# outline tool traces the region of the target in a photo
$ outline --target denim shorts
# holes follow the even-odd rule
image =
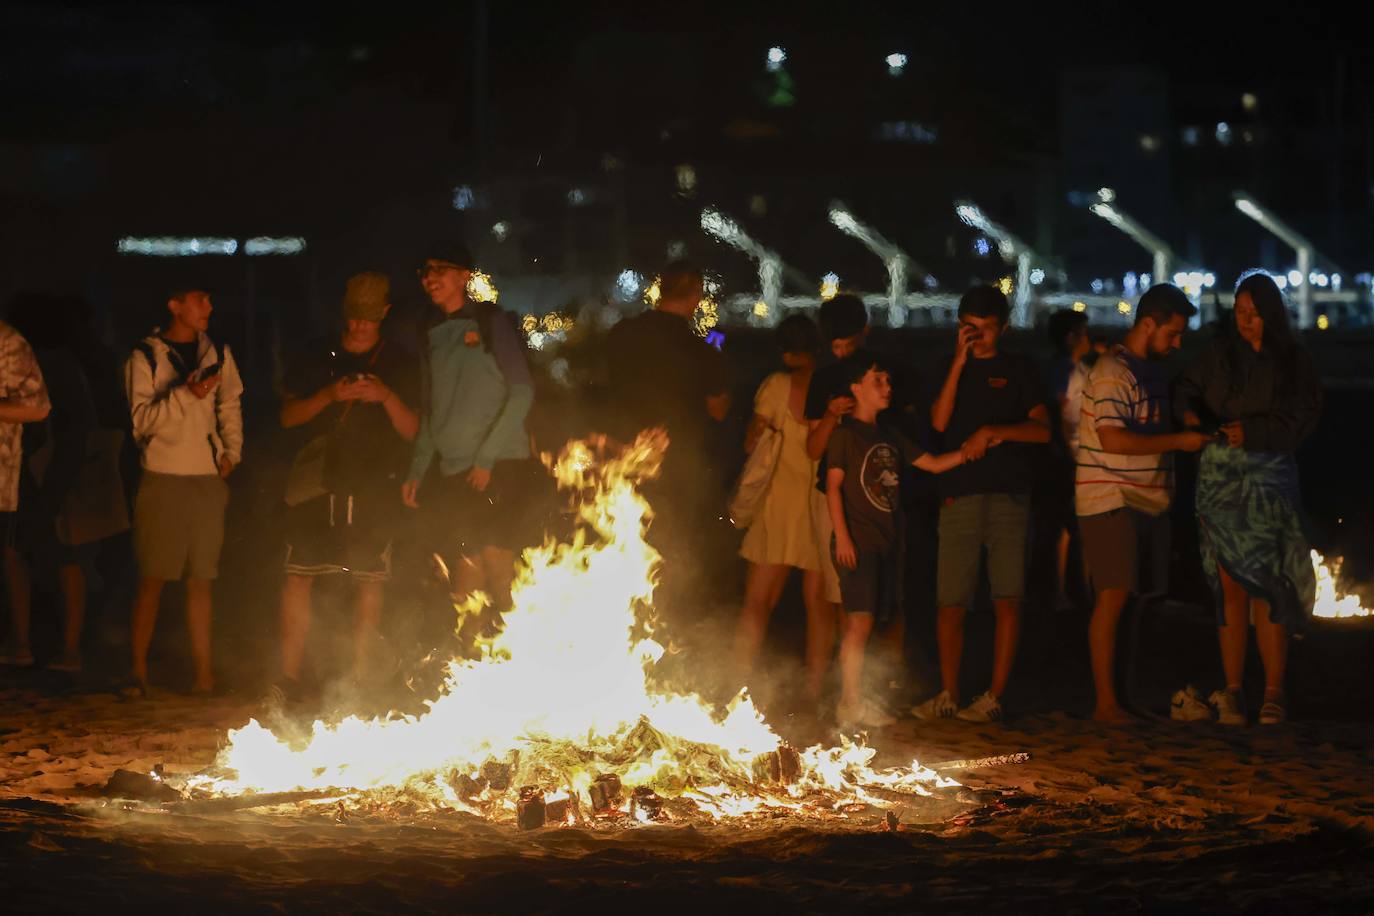
[[[940,509],[937,584],[937,607],[969,608],[974,600],[983,553],[986,549],[988,577],[993,600],[1023,598],[1028,537],[1030,496],[1026,494],[970,494],[969,495],[945,500]]]

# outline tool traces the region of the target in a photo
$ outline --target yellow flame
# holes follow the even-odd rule
[[[498,302],[499,292],[493,283],[489,275],[479,270],[473,270],[467,285],[467,294],[473,301],[486,302]]]
[[[1358,596],[1350,594],[1339,588],[1338,581],[1342,564],[1342,558],[1328,560],[1314,549],[1311,554],[1316,580],[1316,600],[1314,608],[1314,616],[1324,618],[1342,618],[1365,617],[1374,615],[1374,610],[1363,606]]]
[[[709,296],[701,299],[693,316],[693,327],[698,336],[704,337],[720,323],[717,303]]]
[[[783,747],[744,690],[723,710],[694,694],[661,692],[653,686],[652,671],[664,653],[651,607],[660,557],[643,537],[651,512],[637,486],[658,473],[668,437],[657,430],[645,432],[617,454],[599,440],[570,442],[556,460],[544,456],[561,489],[573,495],[578,530],[568,543],[548,542],[523,554],[501,631],[480,643],[480,658],[451,660],[443,690],[421,715],[314,723],[307,740],[291,747],[255,720],[231,733],[217,763],[227,775],[199,777],[197,788],[225,793],[328,789],[355,791],[402,786],[426,793],[437,805],[506,818],[515,817],[515,795],[488,787],[465,799],[444,778],[477,773],[490,761],[516,761],[512,785],[542,784],[542,790],[567,791],[587,799],[595,774],[616,773],[626,789],[648,785],[661,795],[690,798],[709,817],[736,817],[766,809],[802,810],[808,796],[823,793],[828,809],[854,801],[876,803],[865,787],[921,794],[930,786],[955,784],[920,766],[877,772],[868,767],[875,752],[861,743],[845,741],[837,748],[814,747],[798,754],[800,773],[790,786],[758,784],[755,764]],[[485,599],[477,595],[458,609],[460,618],[479,609]]]

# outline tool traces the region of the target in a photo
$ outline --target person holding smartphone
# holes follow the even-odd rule
[[[959,303],[956,347],[931,408],[932,427],[948,449],[959,448],[970,463],[941,474],[938,483],[941,500],[937,570],[937,629],[942,691],[912,710],[918,718],[951,718],[980,722],[1002,718],[1001,698],[1008,682],[1019,639],[1020,605],[1024,590],[1030,494],[1033,482],[1033,448],[1050,442],[1050,420],[1040,374],[1030,359],[999,349],[1011,309],[1004,294],[992,286],[975,286],[965,293]],[[984,550],[996,619],[990,687],[963,709],[959,709],[959,679],[966,610],[973,604]]]
[[[187,616],[195,667],[194,692],[210,692],[214,686],[211,662],[212,582],[217,576],[229,490],[226,480],[242,458],[243,430],[240,402],[243,387],[230,348],[214,344],[207,332],[213,307],[209,293],[197,287],[174,289],[167,302],[170,319],[166,327],[139,342],[125,364],[125,383],[135,440],[140,450],[144,472],[135,503],[133,528],[140,580],[132,616],[130,688],[147,694],[147,653],[154,631],[163,585],[168,581],[186,580]]]

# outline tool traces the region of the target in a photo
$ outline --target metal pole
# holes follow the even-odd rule
[[[1031,285],[1030,281],[1031,257],[1029,253],[1023,250],[1017,253],[1017,269],[1012,316],[1012,325],[1019,327],[1029,327],[1031,324],[1030,307]]]
[[[1314,323],[1312,297],[1312,284],[1310,275],[1312,270],[1313,252],[1309,246],[1301,246],[1296,249],[1297,259],[1297,269],[1302,275],[1302,280],[1297,292],[1298,320],[1299,327],[1303,329],[1311,328]]]

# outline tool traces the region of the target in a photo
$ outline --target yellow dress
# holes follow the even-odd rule
[[[813,512],[825,512],[824,498],[816,488],[817,463],[806,454],[807,424],[793,417],[788,404],[791,381],[789,372],[778,372],[765,379],[756,393],[754,412],[782,432],[783,441],[778,460],[760,511],[744,537],[740,553],[745,559],[757,564],[779,564],[807,570],[822,569],[819,542],[813,523]]]

